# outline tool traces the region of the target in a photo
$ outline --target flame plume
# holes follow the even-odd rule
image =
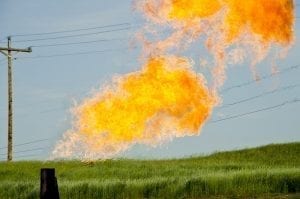
[[[220,26],[220,34],[225,34],[228,40],[226,41],[229,43],[238,38],[244,31],[259,36],[263,42],[277,42],[284,45],[290,44],[293,38],[293,31],[292,27],[294,23],[294,2],[291,0],[246,0],[242,1],[238,0],[145,0],[138,4],[139,9],[150,19],[156,23],[161,23],[172,22],[176,24],[182,23],[191,29],[196,28],[201,24],[193,22],[198,22],[209,19],[212,16],[217,18],[218,14],[222,13],[221,24],[211,24],[214,25]],[[208,26],[207,29],[202,31],[209,31]]]
[[[203,36],[206,38],[205,45],[214,58],[214,67],[212,70],[214,81],[213,87],[216,89],[222,86],[226,77],[225,73],[226,63],[236,63],[245,57],[248,53],[251,58],[251,68],[256,79],[258,75],[255,70],[255,65],[264,59],[267,55],[271,46],[275,44],[288,49],[293,42],[293,27],[295,18],[294,13],[294,2],[291,0],[192,0],[144,0],[136,3],[138,9],[155,24],[171,26],[174,32],[171,36],[164,40],[152,43],[153,49],[165,51],[168,48],[177,46],[180,42],[191,43]],[[236,48],[229,50],[235,46]]]
[[[242,63],[246,57],[250,57],[250,64],[255,78],[259,78],[254,66],[265,58],[273,45],[286,49],[293,43],[294,7],[294,1],[290,0],[136,0],[135,5],[136,9],[142,12],[149,22],[137,37],[143,46],[142,56],[146,61],[141,70],[116,78],[112,85],[96,93],[92,97],[85,99],[80,105],[73,107],[74,124],[72,129],[66,132],[53,151],[53,158],[60,158],[77,157],[84,159],[103,159],[110,158],[128,149],[136,143],[156,146],[170,140],[175,137],[198,135],[202,127],[210,116],[214,107],[221,102],[217,94],[219,89],[223,84],[226,78],[226,64]],[[211,66],[212,82],[208,85],[204,76],[194,71],[192,67],[193,60],[182,56],[169,55],[172,50],[179,50],[179,54],[201,38],[204,40],[204,45],[213,58]],[[169,27],[169,36],[156,37],[158,26]],[[153,36],[148,39],[149,32]]]
[[[230,42],[237,38],[248,26],[250,33],[259,35],[264,42],[278,42],[282,44],[288,44],[291,42],[293,35],[291,27],[294,22],[293,1],[289,0],[246,0],[242,1],[238,0],[172,0],[170,6],[168,16],[169,20],[182,21],[187,21],[206,18],[206,17],[217,14],[222,9],[226,10],[223,20],[224,32],[227,34],[228,42]]]
[[[117,79],[114,86],[96,94],[91,98],[86,99],[80,106],[76,107],[73,111],[75,118],[75,130],[69,132],[63,141],[59,143],[54,154],[57,155],[64,151],[65,155],[78,155],[90,158],[102,158],[109,157],[125,150],[133,144],[140,143],[154,146],[176,137],[182,137],[188,135],[197,135],[201,127],[210,115],[217,99],[208,89],[205,85],[205,80],[200,74],[196,74],[191,68],[190,62],[185,58],[170,56],[166,57],[158,57],[150,58],[142,70],[137,72],[126,75]]]

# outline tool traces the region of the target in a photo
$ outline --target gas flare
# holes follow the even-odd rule
[[[65,137],[66,140],[59,144],[53,154],[57,155],[62,152],[74,155],[79,154],[78,150],[85,152],[84,156],[88,158],[102,158],[109,157],[125,150],[133,144],[140,143],[155,146],[175,137],[181,137],[189,135],[197,135],[205,121],[210,115],[214,106],[217,102],[217,98],[206,86],[203,76],[194,72],[188,59],[181,57],[167,56],[150,58],[144,68],[140,71],[123,76],[117,79],[113,87],[108,88],[102,92],[96,94],[92,97],[87,99],[79,106],[74,108],[73,112],[75,117],[75,129]],[[70,139],[73,143],[70,146]]]
[[[250,64],[255,78],[259,78],[254,66],[266,57],[271,47],[275,45],[287,49],[293,43],[294,5],[293,0],[154,0],[140,0],[135,2],[135,7],[145,15],[149,22],[139,35],[138,40],[142,42],[143,51],[142,56],[146,61],[141,70],[116,78],[112,85],[100,91],[73,108],[74,123],[73,128],[65,133],[62,140],[58,142],[53,152],[53,158],[59,158],[78,157],[84,159],[103,159],[110,158],[128,149],[135,144],[145,144],[151,146],[156,146],[174,138],[199,134],[202,127],[210,116],[214,107],[220,103],[217,92],[226,79],[226,64],[242,63],[246,57],[250,57]],[[204,45],[213,58],[212,63],[199,55],[202,63],[211,64],[212,82],[208,83],[202,74],[195,72],[191,58],[169,54],[179,48],[179,54],[200,39],[204,41]],[[157,37],[161,26],[169,28],[169,36]],[[153,35],[148,40],[147,35]]]
[[[293,38],[293,31],[292,27],[294,23],[294,5],[293,0],[247,0],[243,1],[237,0],[145,0],[138,4],[139,9],[143,11],[146,16],[156,23],[172,23],[177,24],[181,23],[185,26],[191,29],[195,28],[197,29],[202,25],[198,22],[205,20],[212,19],[212,17],[218,17],[223,22],[220,24],[210,24],[214,26],[220,26],[220,34],[226,35],[227,43],[231,43],[235,40],[239,38],[240,35],[246,32],[259,36],[263,42],[277,42],[284,45],[289,45]],[[204,31],[210,31],[207,26]],[[177,26],[177,28],[182,28],[182,26]],[[219,16],[221,13],[221,19]]]
[[[172,35],[163,41],[154,42],[153,46],[164,50],[170,47],[170,43],[176,47],[183,39],[184,44],[193,42],[202,36],[206,38],[205,44],[210,53],[214,56],[214,68],[212,72],[214,80],[214,88],[218,88],[222,86],[226,77],[225,73],[226,63],[236,63],[236,57],[241,57],[241,55],[249,54],[251,58],[251,68],[256,79],[258,75],[255,70],[255,65],[264,59],[267,55],[271,46],[275,44],[285,48],[289,48],[293,41],[294,9],[294,4],[293,0],[246,0],[242,1],[238,0],[144,0],[137,3],[137,9],[141,10],[147,18],[156,24],[171,26],[174,29]],[[176,37],[173,35],[181,35]]]

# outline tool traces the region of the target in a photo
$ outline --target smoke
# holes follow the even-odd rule
[[[293,41],[294,8],[292,0],[247,0],[243,1],[233,0],[144,0],[135,2],[134,7],[144,15],[148,22],[145,26],[137,35],[137,39],[142,45],[142,56],[144,63],[141,70],[122,76],[116,77],[112,83],[97,92],[91,97],[86,99],[71,111],[74,118],[73,128],[66,132],[63,137],[57,144],[52,154],[52,158],[78,158],[86,160],[110,158],[128,149],[135,144],[143,144],[154,147],[171,140],[175,137],[198,135],[202,127],[210,116],[214,107],[221,102],[217,94],[226,79],[226,64],[242,63],[247,56],[251,58],[250,66],[253,72],[254,78],[260,79],[254,67],[267,56],[272,46],[278,46],[285,52]],[[193,70],[194,61],[190,58],[171,54],[175,51],[179,54],[199,40],[203,40],[203,44],[211,55],[213,59],[210,68],[212,79],[211,85],[207,84],[205,76]],[[162,28],[168,28],[167,33],[162,37],[158,35]],[[202,64],[208,65],[209,61],[199,55]]]

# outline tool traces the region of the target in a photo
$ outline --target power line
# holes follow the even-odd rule
[[[40,153],[38,154],[31,154],[25,155],[15,156],[15,158],[28,157],[35,157],[43,154]],[[0,159],[0,161],[5,161],[5,159]]]
[[[252,111],[244,113],[231,116],[221,119],[209,121],[208,123],[216,123],[227,120],[234,119],[257,113],[260,112],[268,111],[270,110],[277,109],[289,104],[299,103],[300,101],[300,99],[295,99],[293,100],[285,101],[285,102],[272,106],[267,107]],[[41,140],[37,140],[20,144],[14,146],[18,146],[30,144],[47,140],[50,140],[48,139],[39,139]],[[32,149],[14,152],[17,153],[21,153],[25,152],[43,150],[47,148],[36,148]],[[33,154],[29,155],[15,156],[15,158],[22,157],[29,157]],[[36,156],[41,154],[34,154],[33,156]],[[0,148],[1,149],[5,148],[7,147],[2,147],[4,148]],[[0,155],[4,155],[5,154],[0,154]],[[6,159],[1,159],[4,160]]]
[[[129,38],[114,38],[112,39],[105,39],[93,40],[89,41],[77,42],[61,43],[47,44],[35,45],[31,46],[32,48],[47,47],[59,46],[72,45],[81,44],[94,43],[101,42],[118,41],[126,40]]]
[[[234,102],[226,104],[225,104],[221,107],[219,109],[227,108],[228,107],[239,104],[245,102],[253,100],[264,96],[287,90],[296,88],[300,86],[300,84],[294,84],[296,85],[292,85],[280,88],[270,91],[262,93],[258,95],[247,98]]]
[[[25,107],[27,107],[35,105],[49,102],[49,99],[45,99],[45,100],[38,101],[34,103],[18,104],[15,105],[20,108]],[[77,94],[73,93],[73,94],[70,93],[63,96],[56,97],[56,99],[63,99],[69,96],[70,95],[72,96],[80,94],[85,94],[83,95],[88,94],[84,91],[79,92],[81,93],[75,93]],[[53,108],[55,109],[49,109],[42,111],[38,112],[41,113],[46,113],[54,111],[59,110],[58,108]],[[0,110],[4,110],[7,108],[5,107],[0,107]],[[125,63],[125,64],[129,64],[127,63],[129,62]],[[62,109],[64,108],[59,108]]]
[[[35,154],[23,155],[15,156],[15,158],[28,157],[35,157],[41,155],[41,153],[37,154]]]
[[[38,101],[34,103],[30,102],[32,103],[18,104],[14,105],[17,107],[18,107],[18,109],[25,107],[28,107],[33,106],[38,104],[47,103],[51,101],[52,100],[46,99],[44,100]],[[69,94],[67,94],[63,96],[59,96],[54,99],[63,99],[69,96],[67,95]],[[5,108],[7,107],[0,107],[0,111],[3,110],[7,109]],[[82,93],[84,93],[83,91]]]
[[[45,139],[40,139],[27,142],[18,144],[16,145],[13,146],[16,147],[17,147],[31,144],[36,143],[47,141],[51,139],[52,138],[47,138]],[[7,149],[7,147],[1,147],[0,149]]]
[[[262,94],[262,96],[267,95],[270,93],[270,94],[274,92],[279,92],[280,89],[280,91],[291,89],[294,87],[298,87],[300,85],[296,84],[294,85],[288,86],[283,88],[277,89],[273,91],[268,92],[261,94],[258,96],[256,96],[250,97],[250,99],[247,98],[236,102],[232,102],[237,104],[239,103],[243,103],[239,101],[248,101],[252,100],[252,98],[257,98],[261,96]],[[41,113],[46,113],[62,109],[60,108],[53,108],[55,109],[50,109],[38,112]],[[45,100],[31,104],[26,104],[26,107],[33,105],[36,105],[38,103],[43,103],[48,102],[48,100]],[[294,66],[290,66],[292,67],[288,67],[287,69],[293,69],[296,67]],[[231,104],[225,104],[227,105],[223,105],[225,106],[229,106]],[[225,108],[227,108],[222,106],[221,108],[220,106],[220,109]],[[63,98],[66,96],[61,96],[63,97],[59,97],[59,98]],[[0,108],[0,109],[4,109],[4,107]],[[280,73],[276,73],[279,75],[280,75]],[[276,76],[272,76],[270,77],[274,77]],[[243,86],[238,86],[241,87]],[[245,86],[247,86],[246,84]],[[24,106],[23,104],[22,106]]]
[[[125,28],[120,28],[109,30],[95,32],[87,33],[78,34],[72,35],[68,35],[53,37],[43,38],[33,39],[21,40],[17,40],[13,42],[23,42],[38,41],[49,40],[53,40],[65,38],[79,37],[84,36],[95,35],[105,33],[115,32],[119,31],[128,30],[132,28],[133,27],[127,27]]]
[[[131,23],[127,22],[125,23],[112,24],[110,25],[98,26],[86,28],[73,29],[69,30],[56,31],[48,32],[33,33],[19,34],[15,34],[9,35],[12,37],[20,37],[35,36],[46,35],[57,34],[73,32],[76,32],[90,30],[100,29],[112,27],[121,26],[128,26],[132,25]],[[40,40],[40,39],[36,39],[38,40],[30,40],[14,41],[17,42],[34,41]],[[1,42],[7,39],[5,38],[3,38],[0,42]],[[299,6],[299,4],[296,4],[296,6]],[[297,19],[300,17],[294,17]],[[46,37],[45,39],[47,39]]]
[[[276,105],[263,108],[248,112],[231,116],[224,118],[216,120],[209,121],[208,123],[215,123],[227,120],[243,117],[249,115],[260,112],[267,111],[280,108],[286,105],[290,104],[299,103],[300,101],[300,99],[296,99],[292,100],[289,100]],[[45,141],[50,139],[48,138],[49,139],[44,139],[36,140],[29,142],[24,143],[16,145],[13,146],[20,146],[35,143]],[[46,147],[44,148],[37,148],[26,150],[14,152],[16,153],[20,153],[32,151],[38,150],[42,150],[47,149]],[[5,147],[1,148],[0,149],[2,149],[7,148]],[[0,154],[0,155],[4,155],[5,154]]]
[[[223,109],[234,105],[249,101],[262,97],[268,95],[292,89],[299,87],[300,87],[300,84],[293,84],[295,85],[291,85],[280,88],[274,90],[261,93],[261,94],[250,97],[234,102],[222,105],[223,106],[218,109]],[[55,111],[61,110],[64,108],[58,107],[60,108],[55,108],[49,109],[42,111],[38,112],[41,113],[47,113]]]
[[[46,147],[42,148],[35,148],[26,150],[18,151],[14,152],[14,154],[23,153],[35,151],[38,151],[42,150],[47,149],[50,147]],[[4,156],[8,154],[4,153],[2,154],[0,154],[0,156]]]
[[[15,158],[19,158],[30,157],[35,157],[43,154],[40,153],[36,154],[37,153],[33,154],[23,155],[15,156]]]
[[[74,29],[66,30],[57,31],[47,32],[34,33],[20,34],[10,35],[13,37],[19,37],[34,36],[47,35],[56,34],[65,33],[74,32],[90,30],[100,29],[112,27],[121,26],[128,26],[132,24],[128,23],[117,23],[119,24],[114,24],[101,26],[97,26],[93,27],[85,28]]]
[[[292,70],[300,68],[300,64],[292,66],[291,66],[280,71],[274,74],[272,74],[266,75],[261,77],[259,81],[271,78],[280,74],[283,74],[288,72]],[[226,88],[222,90],[221,91],[222,95],[223,94],[233,89],[242,87],[247,86],[253,83],[257,82],[257,80],[252,80],[239,84]]]
[[[19,57],[16,59],[34,59],[45,58],[60,57],[76,55],[90,54],[99,53],[109,52],[120,51],[132,49],[134,48],[117,48],[115,49],[108,49],[96,51],[86,51],[70,53],[57,54],[49,55],[43,55],[23,57]]]
[[[276,109],[280,108],[286,105],[300,102],[300,99],[295,99],[293,100],[285,101],[285,102],[272,106],[267,107],[252,111],[240,114],[230,116],[225,118],[210,121],[207,123],[216,123],[227,120],[243,117],[249,115],[260,112]]]

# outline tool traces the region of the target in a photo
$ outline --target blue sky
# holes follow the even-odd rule
[[[142,17],[133,11],[131,0],[112,0],[108,1],[98,0],[81,1],[77,0],[25,0],[0,0],[0,41],[8,35],[58,31],[85,28],[123,23],[130,23],[132,29],[57,40],[48,40],[19,42],[23,40],[101,31],[101,29],[53,35],[25,37],[12,37],[13,46],[20,48],[38,45],[88,41],[104,39],[117,39],[109,42],[96,42],[76,45],[34,48],[31,54],[16,54],[14,64],[14,144],[20,144],[41,139],[48,139],[43,141],[16,147],[15,152],[16,159],[45,159],[48,155],[51,148],[59,138],[72,125],[69,110],[75,100],[80,102],[93,89],[98,88],[105,83],[109,82],[114,75],[121,74],[137,70],[140,66],[138,62],[139,49],[128,49],[130,39],[143,21]],[[207,154],[215,151],[236,149],[255,146],[264,144],[300,141],[300,121],[299,117],[300,109],[300,103],[287,105],[275,110],[260,112],[242,117],[215,123],[207,123],[199,136],[175,139],[171,142],[155,149],[143,146],[136,146],[122,156],[130,157],[158,158],[187,156],[197,154]],[[234,89],[222,94],[224,104],[230,103],[254,96],[274,89],[292,85],[300,84],[300,67],[268,79],[239,88]],[[295,88],[275,93],[253,100],[222,109],[215,109],[212,120],[248,112],[277,104],[300,97],[300,86]],[[0,153],[5,154],[7,142],[7,65],[4,57],[0,55]],[[249,63],[228,67],[228,78],[224,86],[226,88],[252,80],[252,76],[248,66]],[[300,19],[296,19],[295,27],[296,41],[285,59],[276,62],[280,70],[300,63],[299,54],[300,50],[299,37],[299,31]],[[116,49],[108,52],[46,58],[20,58],[91,51],[100,51],[108,49]],[[271,59],[269,58],[257,66],[261,76],[270,74],[271,66]],[[192,56],[203,53],[201,48],[194,48],[188,52]],[[296,16],[300,16],[299,6],[296,6]],[[109,30],[128,26],[127,25],[104,29]],[[33,151],[21,152],[32,149]],[[1,46],[7,45],[1,42]],[[6,157],[2,154],[1,159]]]

